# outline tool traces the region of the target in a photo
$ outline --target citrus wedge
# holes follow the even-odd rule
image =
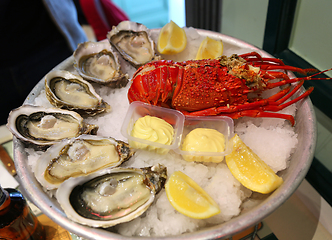
[[[196,60],[207,59],[214,59],[221,56],[223,52],[223,44],[221,40],[215,40],[209,37],[206,37],[202,42],[196,55]]]
[[[165,186],[166,192],[168,199],[173,207],[179,212],[189,217],[197,219],[205,219],[220,213],[220,210],[218,205],[200,186],[189,177],[180,171],[175,171],[170,177],[167,182]]]
[[[177,24],[172,21],[171,21],[165,25],[161,30],[158,37],[157,47],[158,51],[162,54],[175,54],[183,51],[185,48],[187,44],[187,39],[186,34],[183,28],[180,28]]]
[[[251,190],[257,192],[265,194],[269,193],[273,191],[277,188],[283,183],[283,179],[274,173],[274,171],[263,161],[247,146],[244,143],[237,134],[230,140],[233,142],[233,149],[232,153],[226,156],[226,163],[232,174],[242,185]]]

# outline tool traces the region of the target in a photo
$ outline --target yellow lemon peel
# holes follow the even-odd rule
[[[196,60],[207,59],[214,59],[221,56],[223,52],[223,44],[221,40],[215,40],[209,37],[206,37],[202,42],[196,55]]]
[[[175,171],[170,177],[167,182],[165,186],[167,197],[173,207],[179,212],[189,217],[197,219],[205,219],[220,213],[220,210],[218,205],[200,186],[189,177],[180,171]]]
[[[172,21],[169,22],[161,28],[158,38],[157,47],[158,51],[162,54],[174,54],[182,52],[185,48],[187,44],[187,37],[185,32],[183,28],[180,28],[177,24]]]
[[[226,163],[232,174],[242,185],[251,190],[257,192],[265,194],[270,193],[279,187],[283,183],[283,179],[274,173],[274,171],[262,160],[247,146],[244,143],[236,133],[235,135],[231,140],[233,143],[233,149],[232,153],[226,156]]]

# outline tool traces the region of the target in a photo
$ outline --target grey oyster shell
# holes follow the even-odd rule
[[[102,170],[84,177],[72,178],[67,180],[61,184],[56,193],[56,197],[68,218],[83,225],[106,228],[135,219],[145,212],[153,202],[157,193],[164,186],[167,176],[167,170],[165,166],[159,164],[154,166],[142,169],[132,168],[115,168]]]
[[[117,26],[113,26],[112,31],[108,32],[107,37],[110,43],[121,55],[125,59],[135,67],[137,68],[153,60],[157,60],[161,56],[157,56],[155,52],[155,43],[150,37],[148,33],[148,28],[144,25],[136,22],[126,21],[122,21]]]
[[[49,101],[53,106],[64,109],[72,110],[77,112],[83,116],[93,116],[100,113],[109,112],[111,109],[110,105],[101,98],[96,92],[93,86],[88,82],[83,79],[83,78],[68,71],[62,70],[55,70],[48,73],[45,77],[45,90],[46,96]]]
[[[63,182],[71,177],[75,177],[84,176],[105,168],[112,168],[120,165],[131,158],[135,151],[125,142],[109,137],[104,137],[92,135],[82,135],[78,137],[70,139],[66,139],[52,146],[38,158],[34,173],[36,178],[43,187],[47,190],[56,189]]]
[[[96,134],[99,127],[97,125],[87,124],[83,122],[83,118],[77,113],[73,111],[66,110],[55,108],[46,108],[38,106],[28,105],[24,105],[11,111],[8,118],[7,127],[13,135],[24,142],[32,144],[37,148],[43,148],[48,147],[64,139],[69,138],[76,137],[83,134]]]
[[[107,42],[85,42],[78,45],[77,49],[75,50],[73,54],[75,61],[74,66],[77,71],[84,79],[114,88],[118,88],[126,86],[128,82],[128,75],[123,73],[121,70],[121,66],[118,57],[117,53],[112,49],[111,45]]]

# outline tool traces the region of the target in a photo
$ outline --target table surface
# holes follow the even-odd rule
[[[332,240],[332,208],[306,180],[304,180],[299,187],[291,197],[280,207],[262,222],[262,227],[257,233],[256,240],[262,239],[266,239],[273,234],[278,240],[323,240]],[[59,227],[38,210],[32,203],[28,201],[32,209],[41,221],[46,224],[48,229],[52,229],[55,232],[52,239],[60,239],[55,237],[60,235],[60,233],[71,237],[73,239],[80,239],[75,235],[70,233],[68,235],[65,230]],[[9,174],[2,163],[0,161],[0,182],[2,187],[6,188],[10,187],[19,189],[19,182],[17,177],[15,178]],[[2,144],[11,157],[13,157],[12,142],[12,136],[5,126],[0,126],[0,144]]]

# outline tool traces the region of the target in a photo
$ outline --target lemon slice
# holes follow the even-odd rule
[[[223,44],[221,40],[215,40],[209,37],[206,37],[202,42],[200,45],[199,49],[196,56],[196,60],[207,59],[214,59],[221,56],[223,52]]]
[[[165,25],[161,30],[159,34],[157,45],[157,47],[158,51],[162,54],[175,54],[183,51],[185,48],[187,44],[187,39],[186,34],[183,28],[180,28],[177,24],[172,21],[171,21]]]
[[[170,177],[167,182],[165,186],[166,192],[168,199],[173,207],[179,212],[189,217],[197,219],[205,219],[220,213],[220,210],[218,205],[200,186],[189,177],[180,171],[175,171]]]
[[[283,183],[283,179],[274,173],[274,171],[263,161],[247,146],[243,142],[237,134],[230,140],[233,142],[233,149],[232,153],[226,156],[226,163],[232,174],[242,185],[251,190],[257,192],[265,194],[269,193],[273,191],[277,188]]]

